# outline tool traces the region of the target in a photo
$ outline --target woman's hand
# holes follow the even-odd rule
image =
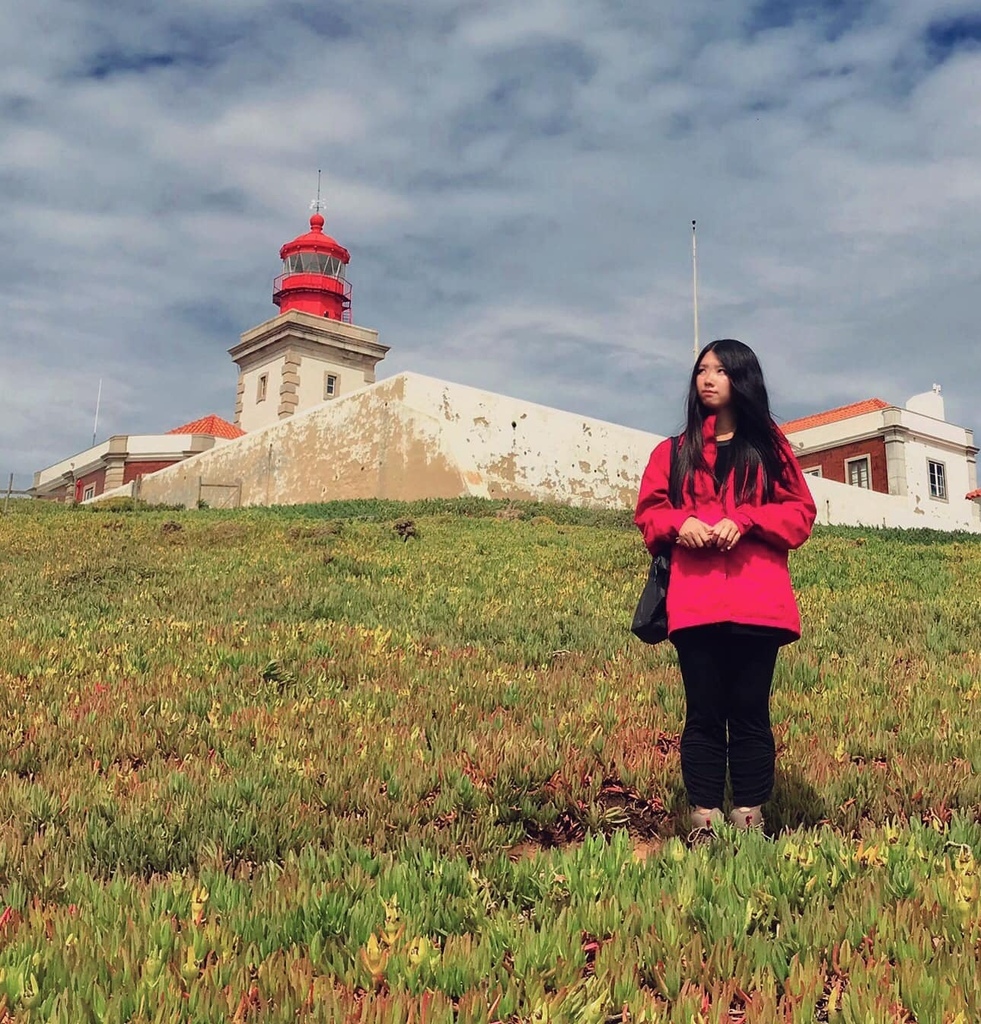
[[[694,516],[690,516],[684,523],[679,531],[676,543],[687,548],[702,548],[716,544],[712,528]]]
[[[741,537],[741,532],[733,520],[724,518],[710,529],[711,538],[710,542],[723,551],[731,550],[737,544]]]

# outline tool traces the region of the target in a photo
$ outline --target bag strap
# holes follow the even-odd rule
[[[668,492],[669,500],[672,506],[676,508],[680,507],[681,501],[681,489],[677,471],[677,457],[680,444],[680,435],[673,435],[671,439],[670,468],[669,471]]]

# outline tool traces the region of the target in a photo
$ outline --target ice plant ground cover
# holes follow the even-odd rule
[[[687,849],[677,747],[683,704],[671,647],[645,648],[626,629],[647,565],[628,515],[470,501],[399,506],[377,502],[236,512],[58,508],[18,502],[0,524],[0,1021],[86,1022],[523,1021],[808,1022],[966,1024],[979,1020],[981,805],[981,542],[975,536],[822,529],[792,560],[807,635],[780,656],[773,707],[780,758],[769,836],[724,832],[709,845]]]

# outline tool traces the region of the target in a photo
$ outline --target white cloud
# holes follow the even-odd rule
[[[79,447],[100,375],[106,379],[105,430],[156,431],[212,411],[231,416],[236,374],[226,351],[242,331],[271,315],[270,288],[281,243],[303,230],[322,166],[329,230],[351,251],[356,321],[378,328],[392,350],[380,370],[414,369],[653,429],[675,428],[691,353],[690,219],[699,220],[702,336],[743,336],[764,358],[776,409],[786,417],[875,394],[897,403],[941,380],[950,418],[979,427],[974,331],[981,218],[976,162],[981,148],[980,51],[937,53],[923,37],[928,25],[973,13],[961,0],[911,0],[866,5],[853,25],[837,21],[837,5],[768,25],[758,4],[687,0],[609,6],[596,0],[530,5],[441,0],[410,6],[375,0],[316,8],[267,0],[190,2],[118,9],[96,0],[42,0],[0,11],[0,258],[0,470],[28,474]]]
[[[498,3],[486,6],[476,14],[463,19],[455,37],[459,44],[472,47],[476,50],[506,49],[535,38],[544,39],[557,38],[576,39],[581,35],[582,23],[577,27],[575,17],[577,10],[575,4],[566,4],[558,0],[542,0],[534,5],[522,2]]]

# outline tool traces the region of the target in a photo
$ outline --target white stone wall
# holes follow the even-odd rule
[[[884,494],[813,476],[807,476],[807,481],[816,504],[819,524],[904,528],[928,528],[940,530],[962,530],[981,533],[981,508],[974,503],[964,500],[963,492],[958,500],[953,499],[948,503],[915,502],[905,497]]]

